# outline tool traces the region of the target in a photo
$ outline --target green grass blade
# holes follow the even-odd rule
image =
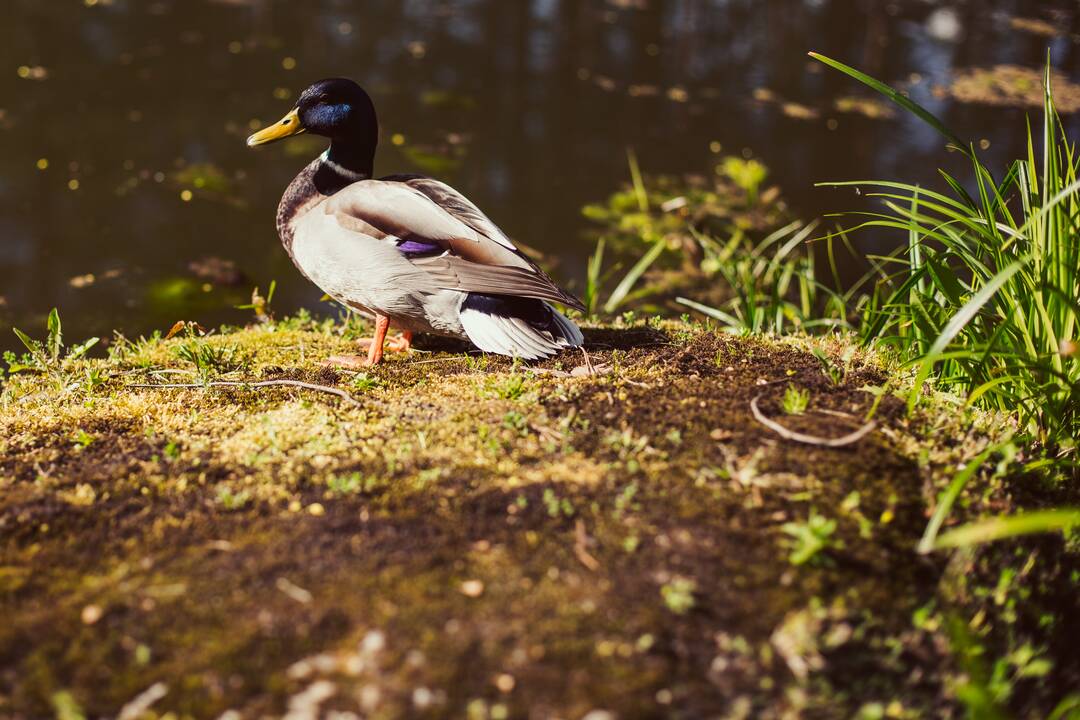
[[[922,555],[934,550],[940,528],[948,516],[957,498],[969,480],[985,463],[989,456],[999,449],[998,445],[987,449],[971,460],[954,477],[939,499],[931,518],[917,547],[917,551]]]
[[[1015,261],[1005,268],[979,290],[951,319],[930,349],[932,355],[941,353],[956,336],[1011,277],[1024,267],[1024,263],[1020,261]]]
[[[719,320],[732,328],[740,327],[745,324],[737,318],[719,309],[699,303],[695,301],[682,297],[677,297],[676,302],[695,310],[709,317]]]
[[[598,241],[594,253],[587,262],[585,301],[587,316],[592,317],[596,314],[596,307],[598,302],[601,283],[601,272],[606,241],[602,236]]]
[[[938,132],[961,151],[970,156],[971,152],[967,143],[949,129],[935,116],[924,108],[884,83],[847,65],[816,52],[809,52],[809,56],[831,67],[844,73],[878,92],[903,109],[914,114]]]
[[[1061,531],[1066,532],[1080,527],[1080,508],[1070,508],[1022,513],[1016,515],[991,518],[962,526],[940,535],[934,545],[934,549],[965,547],[1029,534]]]
[[[943,169],[938,169],[939,173],[957,196],[959,197],[962,202],[972,208],[976,207],[975,203],[968,192],[962,186],[959,182]]]
[[[49,314],[47,322],[48,335],[46,344],[46,348],[52,360],[56,361],[59,357],[63,345],[62,340],[62,332],[61,323],[57,308],[53,307]]]
[[[654,243],[649,250],[627,273],[609,297],[604,306],[604,312],[613,313],[625,299],[633,287],[641,277],[663,252],[666,247],[663,241]]]
[[[878,180],[864,180],[860,181],[832,181],[815,183],[814,187],[869,187],[884,188],[902,191],[908,194],[913,193],[918,189],[924,200],[928,198],[944,205],[950,206],[962,215],[970,215],[975,205],[968,206],[954,199],[940,193],[908,183]]]
[[[908,397],[908,411],[912,411],[917,403],[923,384],[928,378],[938,357],[959,333],[1010,278],[1024,266],[1020,261],[1011,264],[985,285],[951,318],[921,361],[921,366]]]
[[[41,349],[36,342],[25,333],[19,329],[13,327],[13,332],[32,355],[37,355]]]
[[[648,195],[646,190],[636,154],[632,148],[627,148],[627,157],[633,186],[640,211],[644,213],[649,211]]]

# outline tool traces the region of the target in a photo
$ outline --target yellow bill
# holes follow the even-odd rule
[[[276,141],[306,131],[300,121],[297,110],[295,107],[279,121],[249,136],[246,142],[249,147],[261,145]]]

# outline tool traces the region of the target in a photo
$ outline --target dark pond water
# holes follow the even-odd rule
[[[39,332],[49,307],[59,305],[69,337],[105,334],[114,327],[136,335],[186,317],[209,324],[246,318],[235,308],[256,284],[278,281],[277,311],[319,306],[320,293],[293,270],[275,235],[273,219],[278,196],[296,170],[322,149],[314,137],[250,152],[242,141],[257,122],[277,119],[304,85],[326,75],[349,75],[367,86],[381,111],[382,132],[378,172],[422,171],[437,175],[466,192],[514,237],[559,259],[564,280],[579,276],[587,248],[579,207],[603,197],[626,178],[626,147],[636,148],[646,172],[707,172],[715,158],[709,147],[762,158],[798,212],[809,218],[859,203],[852,193],[812,188],[815,180],[890,177],[933,183],[938,164],[956,165],[933,133],[908,117],[873,118],[880,106],[852,108],[852,99],[867,97],[854,83],[807,60],[806,50],[822,51],[903,87],[964,135],[982,143],[992,163],[1022,154],[1024,110],[957,101],[947,89],[964,70],[1010,64],[1038,69],[1050,47],[1054,64],[1070,79],[1080,76],[1080,12],[1076,2],[804,0],[322,0],[0,0],[0,348],[14,345],[10,324]]]

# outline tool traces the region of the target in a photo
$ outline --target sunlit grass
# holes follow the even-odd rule
[[[872,195],[884,200],[885,211],[866,213],[860,228],[879,226],[906,234],[906,246],[891,256],[876,259],[882,275],[864,311],[861,333],[866,340],[891,344],[920,369],[909,403],[917,404],[922,383],[934,373],[941,384],[966,392],[969,403],[1017,414],[1028,436],[1054,451],[1060,464],[1075,458],[1075,439],[1080,432],[1080,356],[1077,345],[1080,287],[1080,185],[1074,144],[1066,136],[1055,109],[1048,66],[1040,143],[1028,124],[1027,157],[1014,162],[1000,178],[979,160],[973,145],[965,144],[936,118],[892,89],[838,62],[815,55],[819,59],[872,87],[928,122],[971,160],[974,193],[969,193],[957,178],[941,173],[951,192],[946,194],[902,182],[866,181],[828,184],[876,188]]]
[[[735,233],[725,241],[691,230],[705,253],[704,265],[716,270],[716,280],[724,285],[728,300],[719,306],[708,306],[688,298],[678,298],[677,302],[719,321],[727,331],[739,334],[808,331],[816,329],[846,327],[848,308],[858,287],[842,292],[833,289],[839,283],[827,284],[821,281],[814,254],[807,244],[818,224],[795,221],[775,231],[756,244],[750,244],[742,233]],[[830,236],[828,246],[830,262],[834,245]]]

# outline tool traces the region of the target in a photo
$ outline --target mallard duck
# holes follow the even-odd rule
[[[330,138],[330,147],[298,174],[282,195],[277,214],[277,228],[284,247],[301,273],[336,301],[375,318],[375,331],[366,356],[336,357],[334,363],[347,366],[368,366],[381,362],[384,349],[407,350],[416,331],[466,339],[482,351],[529,359],[541,359],[584,343],[579,328],[549,303],[554,302],[584,311],[581,301],[558,287],[534,262],[527,258],[499,228],[467,198],[443,182],[420,175],[393,175],[373,180],[373,162],[378,139],[378,123],[372,99],[359,85],[348,79],[334,78],[318,81],[302,92],[296,104],[282,119],[247,138],[247,144],[254,147],[306,132]],[[401,336],[385,343],[390,326],[403,330]]]

